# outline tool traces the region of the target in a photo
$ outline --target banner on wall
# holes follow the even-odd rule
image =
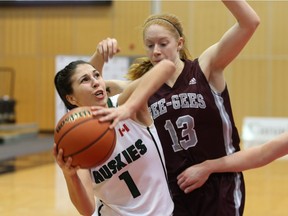
[[[274,138],[284,132],[288,132],[288,118],[284,118],[262,117],[246,117],[243,122],[242,135],[243,147],[245,148],[249,148],[255,146],[260,145]],[[288,159],[288,155],[282,158]]]
[[[103,78],[109,80],[113,79],[120,80],[125,80],[124,76],[127,72],[130,64],[131,59],[128,57],[123,57],[119,56],[117,57],[113,57],[113,58],[109,60],[109,62],[104,65],[103,70]],[[57,55],[55,61],[55,73],[56,73],[62,69],[68,64],[73,61],[78,60],[82,60],[89,61],[90,57],[91,56],[86,56],[64,55]],[[62,116],[67,112],[66,108],[64,104],[55,90],[55,125],[59,121]]]

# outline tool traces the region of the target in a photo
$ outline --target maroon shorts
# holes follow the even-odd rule
[[[222,174],[215,174],[211,175],[207,181],[203,186],[188,194],[184,194],[179,187],[174,184],[171,188],[175,205],[173,216],[241,216],[243,215],[245,199],[245,186],[243,177],[242,173],[226,173]]]

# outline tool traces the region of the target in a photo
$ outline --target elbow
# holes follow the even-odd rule
[[[176,70],[175,62],[174,64],[172,61],[165,59],[160,62],[164,64],[165,64],[165,70],[168,76],[171,76]]]
[[[96,207],[93,202],[92,204],[91,202],[91,206],[90,204],[86,205],[87,203],[81,206],[78,206],[74,204],[74,205],[79,213],[80,215],[85,216],[90,216],[94,214]]]
[[[90,210],[87,209],[87,210],[80,212],[79,210],[79,213],[83,216],[90,216],[94,214],[94,211]]]
[[[252,32],[256,31],[256,30],[260,24],[260,18],[256,13],[254,17],[254,18],[250,20],[249,27],[249,28]]]
[[[245,30],[248,35],[252,36],[255,32],[260,24],[260,20],[258,16],[257,17],[249,22],[249,24],[247,24],[245,28],[247,29]]]
[[[252,27],[254,30],[255,31],[258,27],[260,24],[260,17],[258,16],[256,16],[252,23]]]

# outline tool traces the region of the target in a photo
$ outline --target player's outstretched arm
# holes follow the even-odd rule
[[[94,115],[106,115],[98,119],[101,121],[109,121],[114,120],[110,127],[112,128],[121,120],[129,118],[139,110],[144,108],[147,109],[147,105],[149,97],[156,91],[172,76],[175,71],[175,67],[174,63],[168,60],[162,60],[140,78],[130,83],[129,85],[119,97],[118,100],[119,107],[110,109],[105,108],[97,107],[92,108]]]
[[[223,74],[224,70],[240,53],[251,38],[260,23],[260,18],[251,6],[244,0],[230,1],[232,0],[221,0],[234,17],[236,21],[236,23],[224,33],[217,43],[214,44],[204,51],[199,57],[199,63],[201,68],[210,84],[213,86],[216,91],[222,92],[225,86],[224,76]]]
[[[204,162],[190,167],[178,176],[178,184],[182,190],[188,193],[197,188],[202,186],[209,177],[211,173],[234,172],[239,172],[260,167],[264,166],[269,163],[270,163],[276,159],[288,154],[288,132],[286,132],[267,142],[267,143],[244,150],[235,153],[218,159],[204,161]]]

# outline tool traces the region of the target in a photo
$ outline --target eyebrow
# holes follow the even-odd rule
[[[160,36],[162,37],[157,37],[157,40],[161,40],[159,41],[165,40],[169,40],[169,37],[165,36]],[[150,42],[154,41],[154,37],[153,39],[146,38],[145,41],[152,41]]]

